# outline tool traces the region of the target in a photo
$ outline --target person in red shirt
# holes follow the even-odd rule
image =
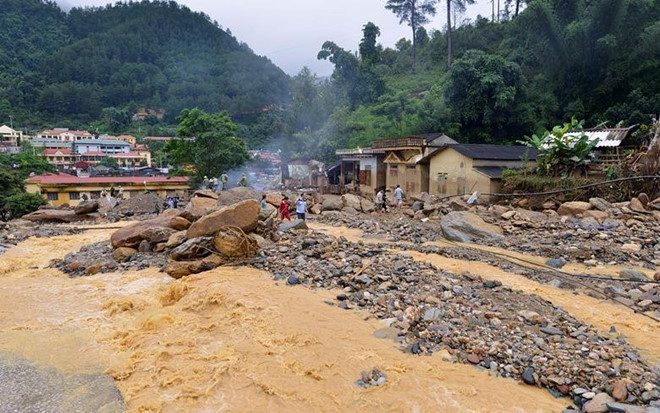
[[[281,220],[287,219],[291,222],[290,211],[290,205],[288,201],[288,197],[285,196],[282,200],[279,206],[278,211],[280,215]]]

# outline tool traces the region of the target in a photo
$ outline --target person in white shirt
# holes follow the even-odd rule
[[[304,194],[300,194],[300,196],[296,202],[296,211],[298,219],[303,220],[304,222],[307,206],[307,202],[304,198]]]
[[[377,194],[376,197],[376,211],[380,211],[379,212],[383,209],[384,200],[384,196],[383,191],[384,190],[380,189]]]
[[[399,185],[398,184],[394,192],[396,203],[397,208],[401,208],[403,203],[403,192]]]

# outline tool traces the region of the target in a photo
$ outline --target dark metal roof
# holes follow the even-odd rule
[[[482,166],[480,167],[475,167],[476,170],[491,178],[492,179],[501,179],[503,174],[504,169],[510,169],[510,168],[502,166]]]
[[[530,160],[536,160],[537,156],[537,150],[526,146],[510,146],[487,144],[455,144],[446,146],[472,159],[493,160],[501,160],[512,161],[525,159]]]

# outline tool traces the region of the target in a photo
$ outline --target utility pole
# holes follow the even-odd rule
[[[495,22],[495,0],[491,0],[492,8],[492,22]]]
[[[497,21],[500,22],[500,0],[497,0]]]
[[[10,123],[10,127],[13,131],[13,116],[14,118],[13,114],[11,114],[9,115]]]

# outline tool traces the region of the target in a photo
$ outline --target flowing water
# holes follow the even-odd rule
[[[126,409],[132,412],[317,411],[506,412],[560,412],[569,400],[553,399],[548,392],[507,379],[493,377],[471,366],[444,362],[440,353],[428,358],[402,353],[393,341],[377,338],[372,333],[384,326],[366,313],[342,310],[326,304],[337,292],[279,285],[265,273],[249,268],[223,268],[175,281],[154,268],[138,272],[105,274],[71,279],[54,269],[45,268],[51,259],[60,258],[83,245],[108,239],[113,230],[104,229],[49,239],[29,239],[0,256],[0,354],[26,361],[43,370],[53,371],[69,379],[110,374],[123,397]],[[554,300],[571,298],[582,307],[605,304],[595,299],[557,289],[550,290],[532,281],[479,263],[442,261],[433,263],[497,277],[517,288],[528,289]],[[566,308],[568,312],[602,328],[607,317],[629,318],[629,330],[652,327],[615,305],[589,308]],[[376,367],[389,376],[384,386],[363,390],[354,384],[362,371]],[[634,344],[657,355],[658,329],[646,332],[656,340]],[[422,260],[446,259],[436,255],[418,256]]]

